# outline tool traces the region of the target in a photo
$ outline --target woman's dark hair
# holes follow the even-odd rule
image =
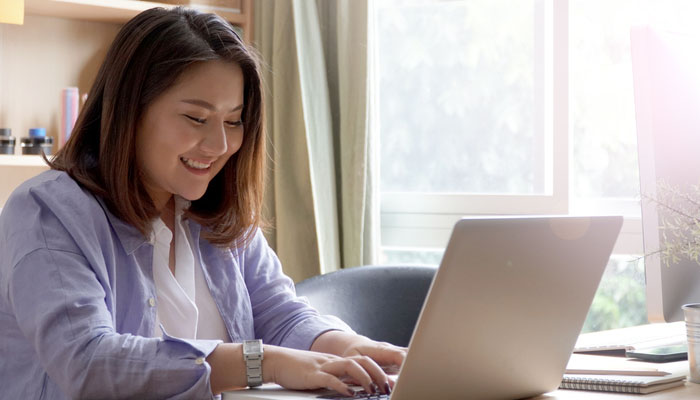
[[[186,215],[203,226],[202,236],[217,245],[229,246],[240,240],[247,242],[262,223],[261,216],[264,173],[265,138],[262,124],[263,114],[262,90],[259,66],[255,53],[247,47],[229,23],[215,15],[179,7],[174,9],[154,8],[138,14],[121,29],[111,46],[101,67],[69,139],[50,164],[53,169],[64,170],[80,184],[103,199],[114,214],[137,228],[145,235],[151,230],[151,221],[158,213],[146,190],[136,162],[136,127],[145,109],[160,95],[169,88],[186,69],[198,61],[219,60],[235,63],[242,69],[244,81],[244,104],[242,115],[244,134],[242,146],[212,180],[202,198],[193,201]]]

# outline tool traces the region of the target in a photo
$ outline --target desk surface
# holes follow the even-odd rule
[[[592,333],[581,335],[579,342],[598,345],[605,343],[647,343],[654,344],[670,337],[675,337],[680,333],[684,337],[685,327],[684,322],[667,324],[652,324]],[[679,400],[700,399],[700,384],[691,383],[686,381],[684,385],[674,388],[648,394],[631,394],[577,390],[559,390],[535,397],[531,400],[574,400],[593,399],[608,400],[636,398],[647,400]],[[682,372],[685,368],[687,372],[687,362],[678,362],[672,372]]]
[[[700,399],[700,384],[686,382],[684,386],[679,387],[648,394],[632,394],[601,392],[597,392],[578,390],[559,390],[532,398],[531,400],[586,400],[590,399],[609,400],[637,398],[641,400],[695,400]]]
[[[700,400],[700,384],[691,383],[686,381],[682,386],[647,394],[637,394],[589,391],[583,390],[558,390],[528,399],[530,400],[606,400],[627,399],[650,400]],[[648,338],[651,331],[654,340],[666,336],[666,332],[658,333],[665,328],[660,325],[647,325],[637,327],[621,329],[582,335],[584,339],[595,339],[587,342],[611,343],[616,342],[630,342],[631,339]],[[688,369],[687,362],[678,361],[667,366],[667,371],[677,373]],[[241,396],[244,392],[224,394],[224,399],[244,398],[259,399],[262,397],[251,397]],[[663,324],[672,329],[671,333],[675,334],[676,327],[671,324]]]
[[[580,390],[558,390],[528,399],[531,400],[605,400],[628,399],[635,398],[639,400],[696,400],[700,399],[700,384],[686,382],[685,385],[670,389],[648,394],[632,394],[588,391]],[[258,400],[266,398],[275,398],[274,396],[266,397],[254,392],[248,391],[224,393],[223,398],[225,400],[245,399]],[[294,398],[299,399],[299,397],[287,395],[276,398],[280,399],[287,398],[291,399]]]

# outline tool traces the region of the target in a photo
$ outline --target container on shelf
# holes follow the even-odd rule
[[[59,147],[63,147],[70,136],[78,116],[80,100],[79,91],[78,87],[65,87],[61,93],[61,127],[59,135]]]
[[[42,154],[51,155],[53,146],[53,138],[49,136],[46,136],[46,132],[45,128],[31,128],[29,131],[29,136],[21,138],[22,155],[40,155]]]
[[[11,128],[0,128],[0,155],[13,155],[15,151],[16,138],[11,135]]]

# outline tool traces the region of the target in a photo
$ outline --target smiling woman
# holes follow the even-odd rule
[[[240,39],[229,24],[213,14],[200,14],[195,18],[191,12],[180,11],[158,15],[152,10],[143,13],[129,22],[116,38],[97,77],[72,134],[76,139],[69,141],[53,161],[52,168],[66,171],[79,183],[104,198],[109,207],[121,218],[147,235],[151,220],[165,204],[153,201],[150,186],[154,183],[149,175],[166,167],[168,161],[145,165],[149,157],[161,159],[171,150],[181,152],[170,158],[173,167],[181,156],[206,165],[213,158],[220,160],[214,165],[223,172],[216,180],[217,173],[204,174],[212,181],[210,186],[195,185],[201,193],[197,198],[184,196],[187,200],[195,200],[188,211],[189,217],[210,229],[201,233],[214,244],[225,245],[236,239],[249,241],[261,223],[260,214],[263,186],[264,133],[262,129],[262,94],[256,56]],[[210,147],[212,127],[218,123],[221,130],[234,128],[237,123],[246,137],[228,163],[227,157],[212,156]],[[208,133],[203,150],[186,149],[187,143],[179,143],[194,132],[197,122],[199,134]],[[154,143],[163,131],[165,143]],[[183,187],[191,183],[186,179],[178,183]],[[236,115],[227,112],[241,106]],[[138,133],[150,129],[148,136]],[[189,146],[194,143],[190,136]]]
[[[255,55],[225,21],[216,16],[182,8],[155,8],[141,13],[124,26],[112,44],[70,138],[49,165],[53,168],[25,182],[10,196],[0,216],[0,360],[0,386],[7,398],[212,398],[225,389],[274,382],[293,389],[331,388],[351,395],[347,382],[359,383],[369,392],[390,392],[392,383],[380,366],[401,365],[406,350],[356,335],[340,320],[322,315],[296,296],[293,285],[260,231],[265,146],[260,73]]]
[[[157,209],[163,208],[174,193],[188,200],[196,200],[203,196],[211,179],[222,169],[231,156],[240,149],[243,141],[243,127],[240,121],[243,102],[243,76],[240,68],[235,64],[219,61],[210,61],[195,65],[183,73],[174,86],[161,95],[147,109],[136,132],[136,160],[144,175],[144,184]]]

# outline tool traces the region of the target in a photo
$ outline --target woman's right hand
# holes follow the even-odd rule
[[[361,385],[367,393],[388,393],[389,389],[389,378],[378,364],[370,358],[365,356],[356,356],[342,357],[324,353],[291,349],[277,346],[265,345],[264,350],[264,357],[262,366],[263,378],[264,382],[274,382],[286,388],[299,390],[325,388],[331,389],[343,394],[354,396],[353,392],[346,382]]]

